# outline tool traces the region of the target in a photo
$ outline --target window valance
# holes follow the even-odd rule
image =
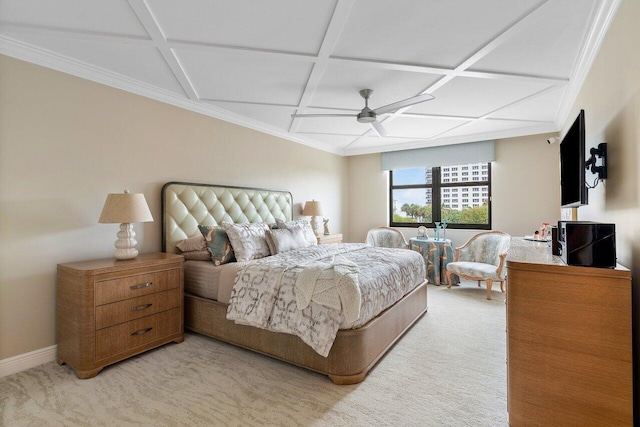
[[[404,169],[421,167],[430,168],[438,166],[445,166],[474,163],[483,162],[491,162],[495,160],[494,140],[489,141],[484,141],[442,146],[415,149],[382,153],[381,160],[382,170],[387,170]]]

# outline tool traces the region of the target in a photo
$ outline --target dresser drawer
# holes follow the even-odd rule
[[[180,333],[181,331],[181,311],[178,307],[167,311],[96,331],[96,360],[104,359],[128,351],[134,350],[135,348],[170,335]]]
[[[160,312],[173,308],[179,307],[181,301],[180,288],[175,288],[170,290],[142,296],[96,307],[95,314],[96,330],[101,329]]]
[[[141,274],[136,274],[124,277],[107,280],[95,281],[95,306],[137,297],[179,287],[181,282],[181,269],[171,269]]]

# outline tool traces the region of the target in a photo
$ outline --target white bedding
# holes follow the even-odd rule
[[[424,261],[418,252],[402,249],[377,248],[361,244],[339,244],[311,246],[252,261],[238,271],[229,304],[227,318],[241,323],[298,336],[322,356],[327,356],[339,328],[347,329],[360,327],[397,301],[424,281],[425,273]],[[330,264],[337,255],[356,265],[359,271],[355,285],[360,290],[360,310],[356,321],[346,321],[342,310],[323,305],[311,300],[308,306],[302,310],[298,309],[296,299],[296,281],[307,265],[320,262]]]

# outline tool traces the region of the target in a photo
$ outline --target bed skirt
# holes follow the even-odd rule
[[[185,294],[185,328],[198,333],[263,354],[327,375],[336,385],[355,384],[363,381],[367,373],[384,355],[393,345],[427,310],[427,288],[424,282],[362,327],[355,329],[339,330],[330,352],[326,358],[321,356],[296,336],[237,324],[225,318],[228,305],[216,301]]]

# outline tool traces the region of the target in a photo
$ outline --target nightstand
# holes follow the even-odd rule
[[[141,254],[133,260],[118,261],[113,258],[60,264],[57,268],[57,306],[56,317],[57,363],[70,365],[81,379],[94,377],[106,366],[171,341],[178,343],[184,341],[183,290],[183,256],[164,253]]]
[[[325,244],[342,243],[343,235],[341,234],[332,234],[330,235],[323,235],[317,236],[317,240],[318,244]]]

